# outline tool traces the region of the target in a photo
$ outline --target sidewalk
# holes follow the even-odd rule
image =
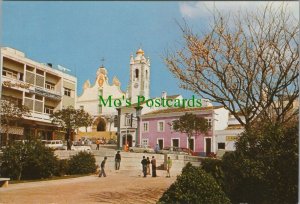
[[[157,173],[159,177],[153,178],[151,177],[143,178],[140,171],[131,171],[121,170],[118,172],[115,171],[107,172],[107,178],[99,178],[98,175],[94,175],[76,178],[47,181],[14,184],[10,184],[8,188],[0,188],[0,203],[156,203],[162,194],[176,179],[177,177],[165,178],[165,171],[158,171]]]

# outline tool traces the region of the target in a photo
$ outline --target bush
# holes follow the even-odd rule
[[[94,157],[91,153],[83,152],[79,152],[78,154],[71,157],[69,161],[69,166],[68,173],[71,174],[84,174],[95,173],[96,171],[96,161]]]
[[[57,176],[63,176],[67,174],[68,174],[69,168],[69,160],[65,159],[60,159],[62,160],[58,160],[58,163],[57,168],[55,174]]]
[[[282,125],[264,124],[260,124],[260,127],[254,127],[244,132],[236,144],[237,148],[235,152],[227,153],[223,156],[222,168],[224,173],[224,184],[227,194],[232,201],[236,203],[244,202],[251,203],[297,203],[297,196],[298,188],[297,184],[298,178],[298,125],[296,123],[288,128]]]
[[[201,168],[206,172],[210,174],[217,182],[219,186],[223,188],[224,186],[224,175],[222,169],[222,160],[207,158],[206,158],[201,161]]]
[[[230,203],[229,199],[225,195],[221,188],[216,182],[212,176],[207,173],[199,167],[195,167],[188,163],[183,169],[181,175],[177,177],[177,179],[161,197],[158,203],[162,204],[167,203],[190,204],[195,204],[193,203],[202,204],[210,204],[221,203],[223,204]]]
[[[19,142],[13,143],[3,150],[2,162],[1,167],[1,176],[10,177],[11,179],[15,179],[19,180],[24,179],[34,179],[47,178],[52,176],[55,172],[58,164],[58,160],[51,149],[46,147],[41,143],[37,141],[30,141],[25,143]]]

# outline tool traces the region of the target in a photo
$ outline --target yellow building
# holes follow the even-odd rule
[[[25,139],[30,136],[34,136],[40,139],[49,139],[64,138],[64,133],[51,123],[50,114],[57,110],[60,110],[64,107],[71,106],[75,107],[77,84],[77,78],[64,72],[68,69],[61,66],[54,67],[51,63],[45,64],[37,62],[26,57],[24,53],[8,47],[3,47],[1,50],[1,99],[9,98],[13,98],[17,104],[21,104],[28,107],[32,115],[23,119],[15,124],[11,124],[9,129],[10,139]],[[0,128],[2,135],[4,132],[4,128]]]

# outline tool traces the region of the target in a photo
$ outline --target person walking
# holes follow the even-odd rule
[[[141,162],[143,171],[144,178],[145,177],[147,176],[147,160],[144,155],[143,158]]]
[[[103,162],[102,160],[100,167],[101,167],[101,170],[99,176],[100,178],[103,174],[104,177],[106,177],[105,169],[105,165],[107,158],[105,155]]]
[[[120,151],[117,151],[117,154],[115,156],[115,170],[119,170],[120,166],[121,158]]]
[[[167,162],[167,176],[166,177],[170,178],[171,176],[170,177],[170,172],[172,165],[172,159],[171,161],[170,157],[168,157]]]
[[[97,144],[96,150],[99,150],[100,145],[100,141],[99,137],[96,141],[96,146]]]
[[[152,166],[152,177],[156,177],[156,160],[154,156],[152,156],[151,164]]]
[[[150,162],[151,164],[149,157],[147,157],[147,175],[151,175],[150,172]]]

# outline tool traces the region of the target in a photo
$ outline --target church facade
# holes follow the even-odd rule
[[[138,49],[135,58],[132,54],[130,57],[130,66],[129,70],[130,72],[128,88],[125,92],[121,90],[121,84],[117,77],[113,77],[112,84],[109,83],[108,70],[103,66],[99,67],[96,73],[96,78],[93,84],[88,80],[83,84],[83,93],[79,96],[77,96],[76,108],[84,109],[84,110],[92,115],[94,119],[92,126],[85,130],[85,128],[80,128],[78,133],[79,139],[81,136],[100,137],[116,136],[117,128],[118,126],[116,118],[118,114],[117,107],[114,106],[114,100],[121,100],[125,106],[125,100],[130,100],[131,104],[137,103],[137,96],[143,96],[148,100],[150,93],[150,59],[145,57],[143,49]],[[103,101],[107,101],[109,99],[112,101],[111,106],[103,105]]]

